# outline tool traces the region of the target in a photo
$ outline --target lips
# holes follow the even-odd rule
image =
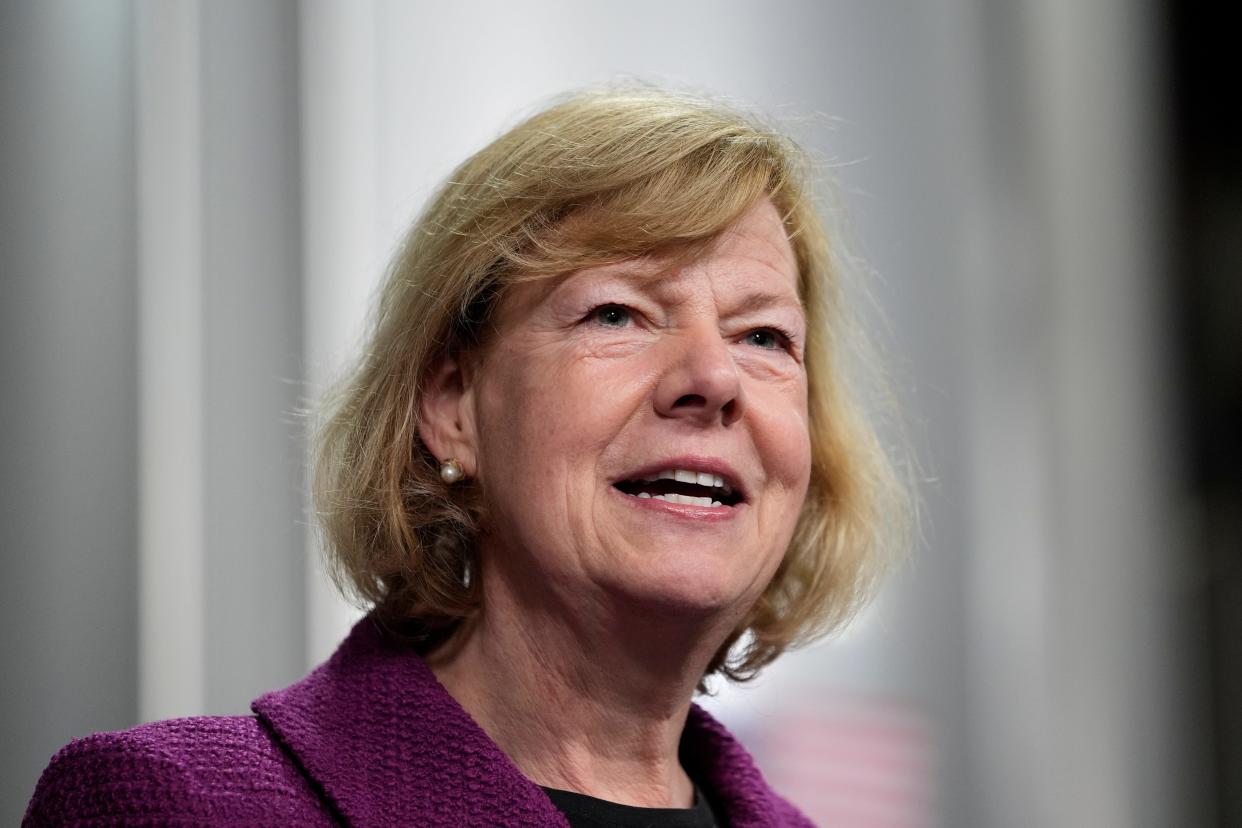
[[[612,484],[624,494],[643,499],[651,498],[679,504],[705,507],[728,508],[744,502],[746,498],[735,472],[722,461],[712,458],[683,457],[659,461],[627,474]]]

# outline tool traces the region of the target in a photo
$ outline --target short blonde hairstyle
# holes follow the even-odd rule
[[[393,627],[415,631],[428,648],[477,615],[482,599],[475,537],[483,514],[480,493],[469,485],[448,488],[418,435],[420,391],[430,365],[447,351],[462,352],[486,344],[491,314],[511,284],[653,253],[696,253],[766,195],[782,215],[799,269],[799,290],[809,324],[805,348],[812,468],[807,495],[791,542],[772,580],[745,619],[720,649],[704,676],[719,672],[735,680],[749,679],[786,649],[836,628],[865,602],[893,549],[904,546],[908,497],[874,431],[863,417],[842,366],[849,320],[843,312],[839,265],[809,191],[812,165],[793,142],[755,117],[706,99],[644,87],[579,92],[524,121],[463,163],[442,186],[408,233],[390,268],[360,363],[326,399],[316,446],[313,496],[336,582]]]

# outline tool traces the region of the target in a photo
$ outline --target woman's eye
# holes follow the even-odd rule
[[[785,339],[781,333],[769,328],[761,328],[750,332],[745,336],[748,343],[760,348],[769,349],[779,349],[784,347]]]
[[[625,327],[631,320],[631,312],[623,306],[614,304],[600,306],[592,311],[591,318],[598,323],[606,327]]]

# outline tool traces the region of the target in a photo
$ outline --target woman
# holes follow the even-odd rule
[[[789,141],[729,108],[649,89],[575,95],[515,128],[459,167],[412,229],[387,280],[364,358],[332,400],[320,437],[316,481],[317,509],[339,581],[373,608],[330,660],[298,684],[254,701],[255,717],[177,719],[75,741],[53,758],[26,815],[30,825],[139,821],[197,824],[504,825],[805,825],[807,820],[767,786],[742,747],[690,699],[710,675],[748,679],[790,646],[837,626],[857,607],[875,578],[888,529],[901,526],[902,496],[873,434],[857,415],[838,367],[842,326],[834,262],[802,176],[803,158]]]

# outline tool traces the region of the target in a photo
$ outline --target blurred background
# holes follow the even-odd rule
[[[307,519],[304,410],[355,349],[372,293],[401,232],[449,169],[554,94],[623,75],[735,97],[780,119],[834,174],[878,312],[869,317],[890,364],[922,470],[923,542],[873,606],[845,635],[787,656],[751,686],[723,688],[704,702],[743,736],[774,785],[825,826],[1242,826],[1242,345],[1242,162],[1237,63],[1223,12],[1198,3],[1106,0],[765,1],[448,3],[143,0],[0,1],[0,819],[15,825],[49,756],[70,738],[170,716],[243,713],[260,692],[292,682],[329,654],[356,615],[325,582]]]

